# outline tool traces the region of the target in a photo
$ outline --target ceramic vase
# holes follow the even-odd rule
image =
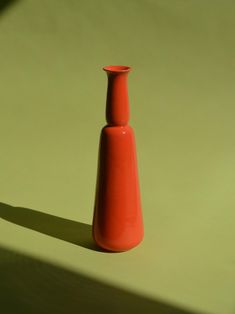
[[[129,106],[127,80],[131,68],[126,66],[107,66],[102,69],[107,73],[108,82],[106,106],[106,117],[107,125],[102,129],[100,138],[97,179],[96,186],[96,191],[92,230],[94,239],[98,246],[106,250],[111,251],[119,252],[128,250],[138,245],[143,238],[144,233],[138,175],[136,151],[134,131],[128,124],[129,118]]]

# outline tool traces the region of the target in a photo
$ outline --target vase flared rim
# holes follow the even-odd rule
[[[107,72],[114,73],[122,73],[129,72],[131,69],[132,68],[128,66],[116,65],[111,65],[103,67],[103,70]]]

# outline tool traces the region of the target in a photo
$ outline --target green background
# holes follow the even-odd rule
[[[235,309],[235,226],[235,128],[234,124],[235,78],[235,1],[205,0],[97,0],[19,0],[14,2],[0,1],[0,203],[0,304],[3,314],[34,313],[128,313],[187,313],[235,314]],[[112,64],[130,65],[134,69],[129,75],[129,93],[131,109],[131,124],[135,129],[145,230],[144,243],[127,253],[108,254],[97,251],[90,241],[97,164],[99,133],[105,123],[104,116],[107,79],[101,67]]]

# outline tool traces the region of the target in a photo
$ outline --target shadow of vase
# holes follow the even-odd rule
[[[4,203],[0,203],[0,218],[10,222],[55,238],[95,251],[106,252],[97,246],[93,240],[92,235],[92,226],[88,224],[67,219],[59,217],[45,213],[31,209],[22,207],[15,207]]]

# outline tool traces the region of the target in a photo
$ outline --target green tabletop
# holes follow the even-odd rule
[[[234,124],[235,78],[235,1],[170,0],[78,0],[16,0],[0,2],[0,212],[0,310],[2,314],[86,313],[235,314],[235,161],[235,128]],[[131,109],[131,124],[135,130],[145,231],[145,239],[139,247],[124,253],[105,253],[96,249],[91,240],[91,227],[95,189],[99,135],[105,123],[104,115],[107,79],[101,68],[110,64],[133,66],[133,70],[129,75],[129,93]]]

